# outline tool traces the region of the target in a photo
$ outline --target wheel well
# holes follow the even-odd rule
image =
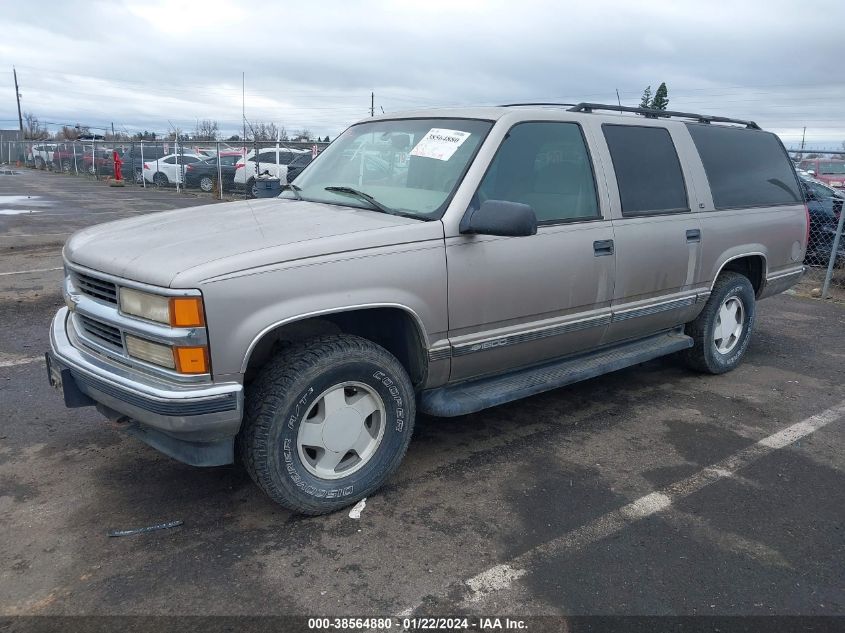
[[[720,274],[725,271],[731,271],[739,273],[747,277],[751,283],[755,291],[755,295],[759,295],[763,285],[765,270],[765,261],[763,257],[759,255],[750,255],[737,258],[729,261],[721,269]]]
[[[245,383],[250,382],[262,366],[274,355],[286,346],[316,336],[341,333],[356,335],[378,344],[395,356],[405,369],[414,385],[424,382],[427,370],[427,355],[423,337],[415,319],[407,312],[399,308],[368,308],[359,310],[322,315],[282,325],[264,334],[254,346],[249,358],[244,379]]]

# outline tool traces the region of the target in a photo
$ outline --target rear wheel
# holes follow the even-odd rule
[[[143,184],[144,176],[143,178],[143,173],[141,169],[136,169],[134,173],[134,179],[136,184]]]
[[[702,312],[695,320],[686,326],[686,333],[694,339],[694,346],[685,352],[685,360],[690,367],[696,370],[713,374],[726,373],[739,365],[749,344],[755,316],[755,295],[753,287],[748,278],[736,272],[725,272],[720,275]]]
[[[71,161],[66,159],[61,162],[61,167],[63,172],[65,173],[69,173],[72,169],[72,165]]]
[[[44,169],[46,168],[46,164],[43,158],[39,157],[36,157],[35,161],[37,170],[38,169]]]
[[[405,454],[412,435],[415,409],[414,390],[406,373],[398,360],[383,348],[365,339],[345,334],[314,338],[289,348],[268,363],[248,390],[244,425],[238,439],[242,460],[254,481],[275,501],[296,512],[313,515],[331,512],[351,504],[373,493],[395,471]]]
[[[166,175],[158,171],[153,177],[153,182],[155,186],[160,187],[164,187],[168,185],[169,181]]]
[[[202,176],[199,181],[199,185],[201,190],[207,193],[212,192],[214,188],[214,179],[210,176]]]
[[[250,178],[246,184],[246,189],[248,197],[252,198],[256,198],[258,194],[258,189],[256,181],[254,178]]]

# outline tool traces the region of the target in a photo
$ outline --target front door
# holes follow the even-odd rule
[[[446,250],[448,268],[449,334],[452,351],[451,380],[460,380],[536,363],[598,346],[609,323],[615,268],[612,225],[597,192],[594,169],[581,127],[574,122],[522,122],[511,128],[493,160],[471,204],[476,206],[489,199],[517,202],[532,206],[539,222],[537,235],[524,237],[500,237],[480,235],[464,235],[447,238]]]

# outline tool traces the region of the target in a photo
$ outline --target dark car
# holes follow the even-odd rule
[[[313,159],[312,153],[302,153],[304,154],[299,154],[287,165],[287,182],[289,183],[293,181]]]
[[[817,181],[804,178],[799,178],[801,183],[810,218],[809,239],[805,259],[805,263],[812,265],[825,265],[829,262],[839,220],[845,199],[845,194]],[[841,239],[837,252],[837,259],[845,256],[845,239]]]
[[[143,184],[143,166],[144,162],[153,161],[162,158],[170,153],[170,147],[166,148],[162,143],[154,144],[155,143],[146,144],[135,143],[126,146],[119,153],[122,163],[121,171],[124,180],[133,180],[137,184]]]
[[[230,190],[234,188],[235,165],[244,155],[240,152],[221,152],[219,156],[187,165],[185,171],[185,184],[189,187],[198,187],[205,192],[211,192],[215,187],[215,182],[220,175],[224,190]]]

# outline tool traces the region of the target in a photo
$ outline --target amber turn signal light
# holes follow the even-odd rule
[[[170,299],[170,325],[176,327],[199,327],[204,326],[203,304],[201,297],[175,297]]]
[[[185,374],[198,374],[209,373],[209,361],[207,348],[202,345],[197,347],[174,347],[173,350],[177,372]]]

